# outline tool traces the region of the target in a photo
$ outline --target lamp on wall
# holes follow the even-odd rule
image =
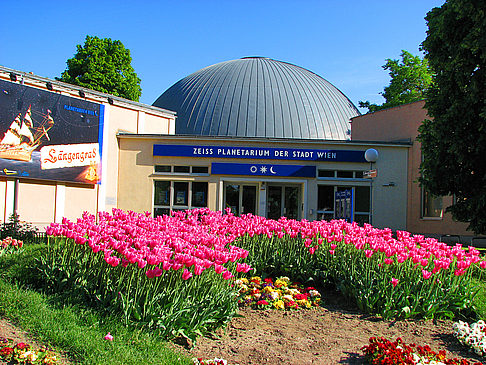
[[[108,102],[111,106],[112,105],[114,104],[114,100],[110,97],[108,97]]]
[[[83,98],[85,98],[85,92],[83,90],[79,90],[79,96]]]
[[[53,86],[51,82],[47,82],[46,84],[46,88],[50,91],[53,91]]]
[[[11,72],[9,76],[10,76],[10,80],[14,82],[18,81],[17,80],[17,75],[15,73]]]
[[[373,163],[375,163],[378,159],[378,152],[376,149],[370,148],[365,151],[365,160],[370,163],[370,223],[372,226],[373,208],[373,181],[373,177],[371,177],[371,171],[373,168]]]

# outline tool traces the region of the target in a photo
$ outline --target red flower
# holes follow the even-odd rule
[[[21,342],[19,343],[16,345],[15,344],[15,348],[19,349],[21,350],[26,349],[30,346],[25,343]]]
[[[265,300],[260,300],[255,304],[260,305],[269,305],[269,303]]]
[[[10,347],[5,347],[0,350],[0,356],[6,356],[11,355],[14,351],[14,349]]]

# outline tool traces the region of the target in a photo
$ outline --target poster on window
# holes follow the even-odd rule
[[[104,106],[99,104],[45,90],[35,88],[0,79],[0,175],[11,177],[94,184],[101,183],[101,156]]]
[[[353,189],[344,189],[346,190],[336,191],[335,194],[335,219],[344,219],[349,222],[353,222],[354,209],[353,206]]]

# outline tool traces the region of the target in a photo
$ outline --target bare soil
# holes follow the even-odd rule
[[[324,297],[322,307],[309,310],[288,311],[241,309],[240,316],[232,320],[225,329],[221,329],[211,336],[200,338],[191,350],[191,343],[177,341],[172,345],[177,349],[191,356],[205,359],[224,358],[232,365],[286,364],[293,365],[321,364],[325,365],[342,364],[365,364],[362,347],[368,344],[369,338],[383,336],[391,340],[401,337],[406,343],[415,343],[423,346],[427,344],[435,351],[446,350],[448,358],[468,359],[471,363],[478,362],[484,363],[483,359],[463,347],[452,335],[452,321],[446,320],[428,321],[424,320],[384,321],[377,317],[363,314],[333,292],[329,298]],[[0,336],[12,339],[16,342],[25,342],[40,347],[28,334],[4,319],[0,319]],[[62,363],[68,363],[63,359]]]
[[[422,346],[428,345],[436,352],[442,349],[446,350],[448,358],[468,359],[473,364],[484,360],[463,347],[454,337],[452,333],[453,322],[448,320],[427,321],[423,320],[385,321],[374,316],[364,315],[337,296],[325,299],[322,307],[310,310],[287,311],[242,309],[239,317],[231,321],[225,330],[221,330],[217,334],[199,339],[193,349],[182,349],[194,357],[206,359],[224,358],[232,365],[282,364],[296,365],[319,364],[327,365],[338,364],[365,364],[362,347],[369,344],[369,338],[383,336],[390,340],[400,337],[407,343],[415,343]]]

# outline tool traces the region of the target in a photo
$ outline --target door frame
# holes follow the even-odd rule
[[[267,189],[270,189],[270,187],[282,187],[280,199],[281,201],[281,211],[280,216],[287,216],[285,203],[286,199],[285,191],[287,187],[298,188],[297,215],[297,220],[301,220],[303,215],[302,200],[302,184],[290,183],[285,183],[274,181],[267,184]],[[268,211],[266,215],[268,219]],[[267,205],[268,203],[268,197],[267,199]]]
[[[224,209],[224,182],[243,184],[250,183],[258,184],[257,201],[257,215],[264,217],[266,217],[267,191],[267,185],[272,183],[281,184],[293,184],[301,186],[300,199],[300,219],[308,219],[308,187],[309,181],[314,181],[311,179],[289,179],[285,178],[273,179],[265,178],[259,179],[244,177],[220,177],[218,187],[218,201],[216,205],[218,210],[223,211]]]

